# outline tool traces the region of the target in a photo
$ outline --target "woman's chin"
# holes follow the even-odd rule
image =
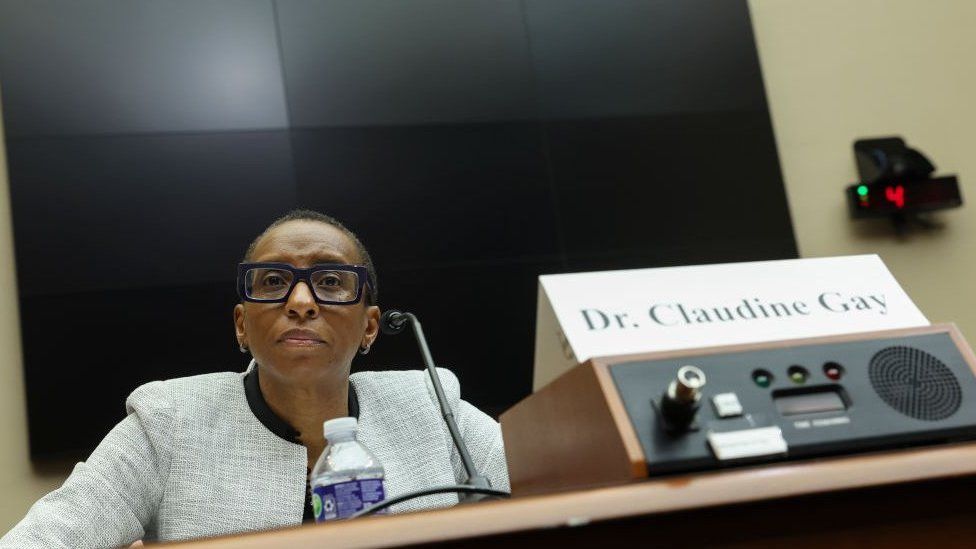
[[[273,360],[274,367],[281,375],[288,376],[304,377],[309,376],[315,377],[320,376],[324,373],[332,371],[338,366],[336,356],[332,353],[330,348],[324,347],[289,347],[277,349],[277,353]]]

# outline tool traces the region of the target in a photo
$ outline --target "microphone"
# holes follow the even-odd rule
[[[407,324],[411,325],[434,389],[444,419],[464,467],[467,477],[454,491],[460,492],[459,500],[463,502],[478,501],[488,495],[508,497],[507,493],[491,489],[490,481],[487,477],[479,474],[474,465],[467,448],[459,432],[455,419],[444,392],[419,321],[413,313],[389,310],[380,317],[380,329],[384,334],[394,335],[403,331]]]
[[[382,314],[380,321],[380,328],[383,333],[389,335],[396,335],[403,331],[409,321],[409,317],[397,310],[388,310]]]

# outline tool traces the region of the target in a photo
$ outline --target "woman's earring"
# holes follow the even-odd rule
[[[242,354],[246,354],[248,353],[248,349],[246,346],[242,345],[240,345],[240,351]]]
[[[360,347],[359,352],[360,355],[366,355],[369,353],[370,349],[370,345],[368,343],[367,345]]]

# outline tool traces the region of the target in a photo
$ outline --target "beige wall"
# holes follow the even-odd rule
[[[25,395],[23,383],[14,256],[5,149],[3,138],[3,127],[0,123],[0,435],[0,495],[0,533],[5,532],[23,516],[31,503],[61,483],[66,475],[62,469],[46,472],[34,471],[29,460]]]
[[[796,236],[802,257],[866,253],[878,253],[931,321],[955,321],[976,344],[976,217],[976,202],[940,214],[944,229],[899,239],[885,222],[856,222],[849,220],[841,188],[857,179],[851,144],[856,138],[899,134],[930,157],[940,173],[958,173],[964,200],[976,201],[976,37],[976,3],[969,0],[750,0],[753,23]]]
[[[976,137],[976,32],[976,2],[966,0],[750,0],[750,4],[769,101],[799,247],[803,257],[878,252],[930,319],[956,321],[971,338],[976,338],[976,254],[970,253],[976,224],[976,203],[942,215],[945,230],[898,240],[884,224],[851,222],[847,216],[841,188],[857,177],[850,145],[855,138],[900,133],[930,156],[943,172],[959,173],[965,197],[976,200],[976,154],[971,154]],[[27,438],[5,157],[0,147],[0,417],[0,494],[0,533],[20,518],[33,500],[62,480],[62,473],[43,475],[32,470],[27,455]]]

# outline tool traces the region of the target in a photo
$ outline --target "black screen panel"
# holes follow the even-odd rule
[[[702,111],[765,110],[765,103],[748,13],[742,3],[693,0],[683,2],[632,0],[526,0],[524,4],[533,60],[536,71],[542,115],[547,118],[603,118],[621,116],[642,116]]]
[[[790,223],[784,188],[771,183],[778,180],[778,165],[772,161],[759,165],[756,161],[775,149],[771,135],[762,136],[756,111],[727,111],[665,116],[553,121],[546,124],[553,177],[563,218],[567,256],[573,259],[626,254],[643,256],[656,250],[701,249],[701,253],[681,254],[684,265],[716,262],[713,246],[718,243],[741,254],[744,240],[750,240],[755,250],[784,250],[782,228]]]
[[[284,211],[296,203],[288,134],[282,131],[136,135],[94,137],[37,138],[8,141],[21,296],[54,295],[135,288],[178,287],[231,279],[249,241],[266,225],[268,211]]]
[[[320,126],[388,126],[528,119],[535,115],[535,101],[526,34],[519,1],[413,0],[406,2],[373,2],[280,0],[276,3],[281,25],[281,40],[292,125],[297,127]]]
[[[553,198],[544,163],[541,137],[536,124],[512,123],[505,124],[410,126],[303,130],[292,132],[300,203],[326,211],[343,212],[343,217],[366,242],[376,262],[398,269],[474,263],[516,261],[526,258],[549,260],[559,257]]]
[[[188,131],[220,131],[287,127],[287,119],[271,2],[259,0],[170,0],[166,2],[138,1],[125,2],[60,0],[28,2],[0,1],[0,68],[3,84],[5,126],[8,137]]]

